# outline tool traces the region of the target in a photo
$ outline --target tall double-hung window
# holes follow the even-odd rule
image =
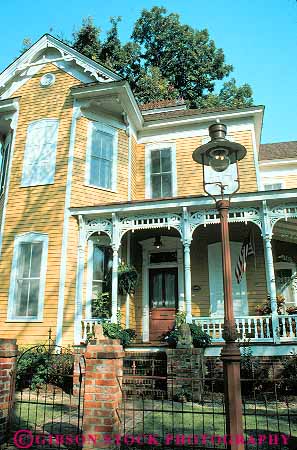
[[[116,190],[117,166],[117,131],[112,127],[96,122],[92,122],[90,125],[89,140],[87,155],[87,168],[86,181],[89,185],[100,188],[112,190]]]
[[[42,320],[44,290],[45,286],[46,264],[47,259],[48,237],[46,234],[34,233],[27,233],[16,238],[14,247],[9,298],[8,319],[13,320]]]
[[[161,145],[149,145],[146,149],[146,197],[149,198],[171,197],[176,195],[176,167],[175,146],[172,144],[165,144]]]
[[[55,183],[54,182],[56,159],[56,152],[58,132],[58,120],[50,119],[43,119],[30,123],[28,127],[24,158],[22,180],[22,186],[29,186],[49,184]]]

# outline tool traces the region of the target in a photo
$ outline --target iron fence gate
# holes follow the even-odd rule
[[[72,348],[63,348],[55,345],[50,339],[48,344],[32,347],[22,352],[17,359],[16,369],[12,375],[15,392],[11,397],[10,409],[7,434],[7,445],[16,447],[25,446],[45,449],[54,447],[55,449],[66,448],[74,450],[82,447],[82,434],[84,387],[85,361],[83,355],[76,358]]]
[[[199,379],[185,375],[174,376],[172,369],[169,376],[163,373],[151,373],[144,371],[139,360],[130,357],[126,363],[126,370],[121,381],[123,401],[119,412],[122,428],[121,449],[196,449],[226,449],[230,437],[226,436],[226,425],[224,395],[224,382],[222,370],[218,370],[216,364],[209,363],[205,374]],[[261,362],[249,359],[242,365],[241,378],[243,405],[244,436],[235,437],[239,443],[243,441],[246,450],[264,450],[273,449],[284,450],[297,448],[297,390],[292,386],[287,386],[280,374],[279,364]]]

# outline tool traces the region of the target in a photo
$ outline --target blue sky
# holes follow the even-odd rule
[[[227,62],[234,65],[234,76],[240,84],[246,82],[250,83],[254,92],[254,104],[265,104],[264,124],[262,138],[262,143],[297,140],[296,112],[297,98],[297,60],[296,55],[297,25],[297,2],[293,0],[182,0],[128,0],[124,1],[112,0],[105,2],[98,0],[74,0],[70,1],[52,0],[48,2],[39,0],[13,0],[1,3],[1,18],[0,37],[2,44],[0,59],[0,70],[4,69],[18,54],[24,37],[30,37],[33,42],[46,32],[60,33],[69,38],[74,30],[80,27],[82,17],[92,16],[97,24],[105,31],[109,28],[109,16],[122,16],[120,35],[123,41],[128,40],[135,22],[143,8],[150,8],[155,5],[164,6],[171,12],[180,13],[181,21],[198,29],[207,28],[218,47],[223,47]]]

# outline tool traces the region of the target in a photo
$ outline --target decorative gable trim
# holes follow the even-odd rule
[[[53,63],[62,68],[71,75],[83,82],[89,81],[106,82],[122,80],[122,78],[109,69],[85,56],[47,33],[34,44],[0,74],[0,90],[2,87],[2,93],[1,98],[5,98],[13,93],[19,86],[19,82],[15,89],[9,89],[9,95],[6,94],[7,89],[10,82],[17,78],[21,81],[25,82],[41,69],[46,63]],[[74,69],[79,68],[79,70]]]

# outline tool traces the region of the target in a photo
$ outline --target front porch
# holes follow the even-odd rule
[[[253,316],[239,317],[235,319],[236,326],[239,336],[239,342],[249,341],[252,343],[293,343],[297,343],[297,331],[296,327],[297,321],[297,314],[292,315],[278,315],[278,333],[272,326],[272,316]],[[223,317],[219,318],[205,317],[193,317],[191,322],[201,326],[204,331],[210,335],[212,339],[212,343],[220,343],[224,342],[222,334],[224,321]],[[81,326],[81,339],[85,342],[89,333],[91,333],[95,325],[101,323],[102,319],[83,319]]]
[[[76,299],[75,343],[86,340],[88,334],[101,319],[91,315],[92,279],[92,268],[88,267],[92,246],[105,244],[112,255],[111,322],[116,322],[120,311],[123,325],[127,328],[135,328],[138,336],[138,344],[160,345],[160,340],[153,334],[152,317],[155,310],[165,307],[173,314],[171,321],[173,326],[175,311],[185,311],[188,323],[198,324],[211,336],[213,345],[222,343],[223,321],[222,283],[219,262],[219,218],[216,210],[207,209],[197,201],[197,205],[189,207],[174,205],[173,211],[153,212],[152,208],[147,214],[140,208],[139,213],[118,211],[113,205],[113,212],[95,211],[71,211],[79,217],[79,238]],[[253,343],[292,343],[297,341],[296,326],[297,313],[294,309],[297,303],[296,288],[296,265],[297,241],[294,219],[297,215],[297,206],[290,204],[278,206],[265,204],[261,201],[256,207],[244,206],[231,208],[229,216],[230,228],[230,239],[234,249],[232,256],[234,266],[243,241],[249,231],[253,231],[255,238],[255,259],[248,261],[247,270],[240,285],[234,284],[233,295],[237,330],[241,340]],[[123,262],[135,265],[140,275],[140,282],[133,296],[118,296],[118,267]],[[164,299],[164,290],[153,298],[150,280],[153,272],[157,275],[177,273],[171,279],[176,285],[176,294],[166,294],[168,298]],[[271,314],[255,315],[255,306],[265,300],[270,297]],[[277,293],[283,293],[291,310],[288,315],[285,308],[281,313],[277,309]],[[275,279],[285,275],[290,264],[291,269],[289,281],[281,290]],[[156,250],[155,243],[156,236],[161,237],[163,246],[161,250]],[[168,330],[170,319],[163,321],[165,328],[159,330],[161,335]]]

